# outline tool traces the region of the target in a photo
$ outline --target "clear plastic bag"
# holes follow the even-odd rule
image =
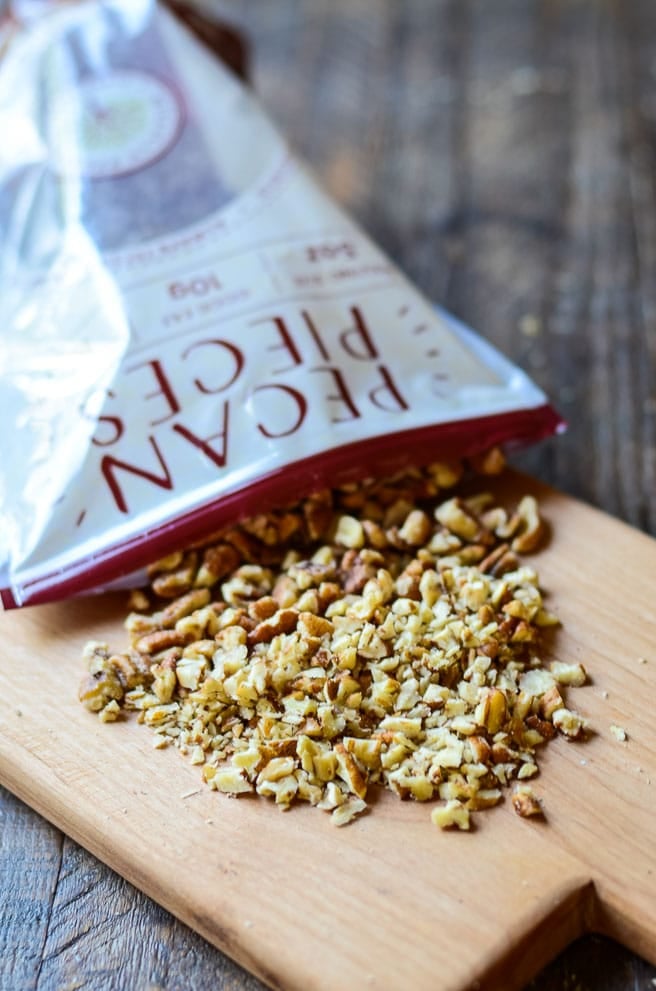
[[[553,432],[562,424],[539,388],[499,353],[443,312],[434,309],[354,223],[324,194],[267,119],[248,90],[167,11],[148,0],[109,0],[66,5],[14,35],[0,65],[0,121],[7,140],[0,148],[0,405],[4,427],[0,468],[0,558],[5,557],[3,603],[10,608],[106,587],[168,550],[220,524],[323,486],[449,455],[469,456],[495,444],[527,443]]]

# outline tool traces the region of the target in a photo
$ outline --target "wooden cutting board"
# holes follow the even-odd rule
[[[200,772],[173,751],[154,751],[150,731],[132,722],[104,726],[76,701],[81,646],[88,637],[122,644],[123,597],[103,597],[3,615],[0,675],[0,781],[89,850],[269,984],[287,991],[361,989],[429,991],[474,988],[517,989],[571,940],[590,928],[607,933],[656,963],[656,542],[607,516],[531,480],[510,476],[496,485],[512,497],[533,490],[554,530],[549,547],[535,559],[550,605],[564,621],[554,649],[559,658],[585,663],[592,684],[571,692],[572,704],[590,720],[594,735],[583,745],[558,739],[545,750],[534,788],[545,804],[546,822],[520,820],[507,803],[478,816],[472,834],[442,833],[430,823],[429,807],[381,794],[371,813],[344,829],[334,829],[328,816],[306,806],[281,814],[272,804],[256,798],[230,799],[201,787]],[[629,738],[622,744],[610,733],[612,723],[625,727]]]

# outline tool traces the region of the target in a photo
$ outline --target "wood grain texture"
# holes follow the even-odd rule
[[[380,0],[258,0],[207,2],[246,30],[253,52],[255,86],[274,115],[331,190],[431,296],[445,303],[515,358],[548,390],[570,421],[569,434],[522,456],[521,464],[541,478],[656,534],[656,73],[656,8],[650,0],[560,0],[406,0],[401,4]],[[5,792],[1,794],[0,879],[0,988],[231,988],[250,991],[260,984]],[[609,942],[589,937],[548,969],[531,987],[536,991],[580,986],[582,991],[647,991],[656,970]]]
[[[656,657],[652,657],[656,621],[651,590],[642,576],[656,573],[656,541],[535,481],[510,474],[491,485],[507,503],[526,490],[537,495],[554,532],[539,561],[543,584],[564,625],[553,646],[553,656],[587,664],[593,683],[577,692],[576,705],[595,730],[585,746],[554,740],[542,757],[543,774],[535,786],[546,807],[547,824],[521,821],[507,805],[478,816],[474,834],[443,834],[431,824],[426,805],[400,802],[388,793],[377,797],[371,814],[342,832],[314,808],[298,808],[284,816],[270,803],[256,799],[232,800],[203,788],[199,771],[173,751],[153,752],[151,734],[133,720],[107,727],[81,708],[74,695],[79,650],[88,638],[121,641],[122,596],[106,596],[3,616],[7,646],[0,676],[0,780],[68,834],[271,986],[289,991],[327,991],[340,986],[433,990],[437,972],[446,991],[477,987],[496,991],[518,989],[558,951],[588,929],[602,931],[656,962],[656,851],[646,842],[656,795],[656,747],[651,729],[656,693]],[[180,976],[180,964],[169,965],[168,918],[120,884],[95,905],[96,866],[67,841],[58,858],[36,987],[56,987],[83,979],[91,986],[167,986]],[[103,933],[102,966],[94,971],[85,953]],[[111,939],[116,924],[131,933],[132,953],[123,953],[123,939]],[[621,745],[610,732],[611,723],[625,726],[630,740]]]

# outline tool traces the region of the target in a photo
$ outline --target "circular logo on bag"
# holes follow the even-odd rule
[[[85,80],[65,99],[58,116],[59,124],[65,127],[53,136],[58,145],[56,157],[64,172],[75,171],[89,178],[111,178],[140,170],[158,159],[170,149],[179,137],[183,122],[182,108],[174,92],[161,80],[149,74],[134,70],[125,70]],[[74,151],[64,146],[70,135],[71,125],[76,138]]]

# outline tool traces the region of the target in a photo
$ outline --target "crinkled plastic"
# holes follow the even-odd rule
[[[205,530],[327,485],[455,454],[467,456],[498,443],[525,443],[548,435],[562,424],[540,390],[498,352],[446,314],[435,310],[355,224],[327,197],[274,129],[250,93],[170,13],[147,0],[109,0],[68,5],[38,18],[12,38],[0,66],[0,366],[0,412],[4,429],[0,465],[0,557],[5,559],[2,599],[6,607],[42,602],[107,586]]]

